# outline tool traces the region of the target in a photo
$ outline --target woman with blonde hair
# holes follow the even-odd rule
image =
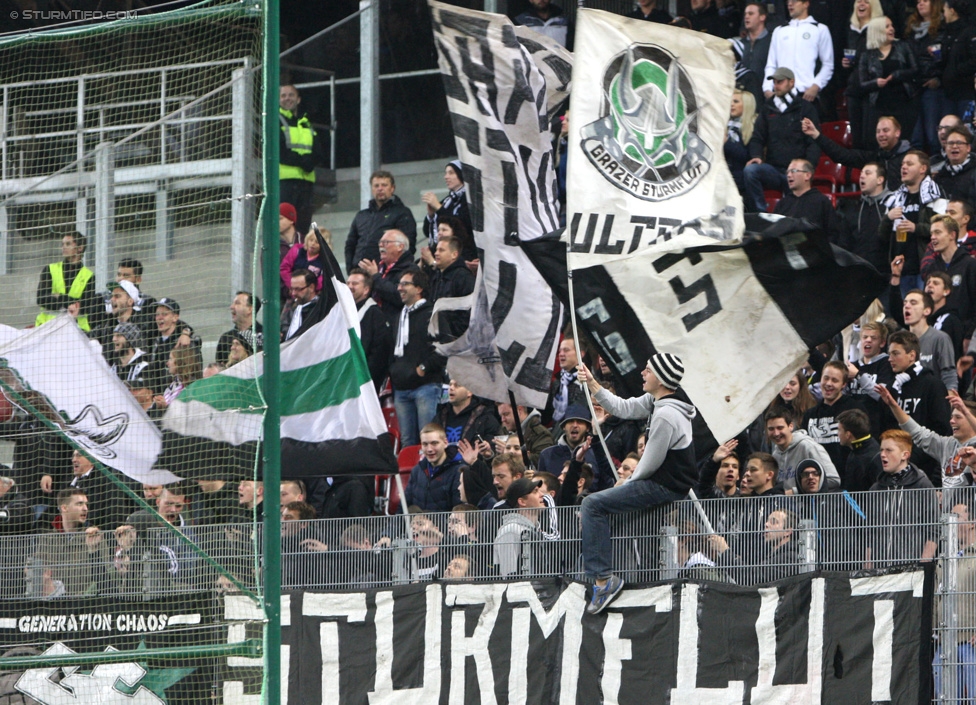
[[[841,85],[846,85],[849,119],[855,148],[864,148],[866,139],[870,145],[870,136],[866,136],[865,129],[873,135],[874,125],[863,125],[863,110],[857,83],[858,61],[866,49],[868,23],[873,19],[885,16],[879,0],[856,0],[852,11],[842,63],[841,75],[837,77]]]
[[[916,117],[915,96],[915,80],[918,73],[918,67],[912,47],[907,43],[896,40],[893,25],[888,17],[872,19],[868,24],[867,35],[867,51],[859,58],[858,77],[863,102],[864,130],[873,134],[878,118],[882,116],[892,116],[900,123],[902,135],[912,135]]]
[[[725,158],[740,193],[744,195],[743,175],[745,166],[750,157],[747,145],[751,139],[756,118],[756,108],[755,99],[752,93],[737,87],[733,95],[724,150]]]

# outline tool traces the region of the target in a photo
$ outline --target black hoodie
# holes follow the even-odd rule
[[[933,485],[924,472],[910,463],[901,473],[884,473],[870,489],[874,492],[884,492],[883,496],[871,498],[867,506],[870,525],[875,527],[870,540],[872,551],[871,557],[875,568],[884,567],[884,563],[897,563],[916,562],[920,559],[926,543],[930,541],[939,542],[938,513],[939,509],[937,496],[934,491],[922,492],[906,492],[902,490],[932,489]]]

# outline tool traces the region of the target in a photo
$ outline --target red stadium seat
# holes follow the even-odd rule
[[[772,213],[776,205],[782,197],[781,191],[773,190],[764,190],[764,197],[767,203],[767,212]]]
[[[820,160],[817,165],[812,180],[815,187],[825,184],[829,185],[829,192],[834,192],[847,183],[847,168],[842,165],[837,163],[825,156],[821,156]]]
[[[395,476],[390,475],[379,482],[382,488],[378,487],[378,496],[383,496],[382,503],[385,514],[392,516],[399,512],[400,498]],[[412,469],[418,462],[421,456],[421,445],[413,445],[402,449],[398,455],[399,474],[405,488]]]
[[[851,148],[853,144],[851,127],[849,122],[845,120],[844,121],[826,122],[821,125],[821,131],[827,138],[844,147]]]

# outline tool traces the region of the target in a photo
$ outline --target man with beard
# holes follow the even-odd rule
[[[902,139],[901,125],[893,116],[882,116],[877,121],[875,138],[879,149],[849,149],[835,142],[821,132],[812,121],[805,119],[802,124],[803,133],[812,138],[828,157],[837,163],[848,167],[862,169],[870,163],[878,163],[882,165],[886,174],[892,176],[900,173],[902,159],[911,149],[910,141]]]
[[[561,424],[563,434],[556,445],[546,449],[540,454],[538,470],[559,476],[565,463],[571,459],[576,448],[586,440],[592,432],[592,423],[589,411],[583,406],[573,405],[568,408]],[[595,476],[594,485],[595,489],[603,489],[614,485],[614,477],[608,460],[600,447],[586,451],[584,461],[593,467]]]

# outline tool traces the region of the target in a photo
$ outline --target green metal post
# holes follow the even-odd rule
[[[280,358],[279,338],[275,335],[280,325],[278,221],[279,189],[278,177],[279,147],[278,95],[279,85],[279,0],[266,0],[264,22],[264,49],[263,66],[264,88],[264,138],[263,143],[265,195],[262,214],[263,310],[263,325],[268,334],[264,343],[263,395],[268,407],[264,418],[263,477],[265,487],[263,548],[264,562],[264,605],[267,622],[265,633],[265,668],[264,681],[265,705],[280,705],[281,581],[280,558],[280,406],[279,402]]]

